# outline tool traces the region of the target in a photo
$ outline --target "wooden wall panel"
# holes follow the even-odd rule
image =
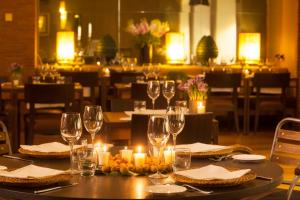
[[[33,71],[33,69],[36,64],[36,59],[37,41],[36,32],[37,0],[5,0],[0,2],[0,76],[7,75],[9,74],[9,68],[12,62],[16,62],[24,66],[26,75]],[[13,16],[13,21],[5,21],[5,14],[10,12]]]

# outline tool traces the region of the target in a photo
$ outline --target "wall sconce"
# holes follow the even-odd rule
[[[260,52],[261,34],[259,33],[239,33],[239,49],[238,54],[239,60],[243,60],[248,64],[254,64],[259,62],[260,58]]]
[[[65,29],[67,21],[67,12],[65,6],[65,1],[60,1],[59,11],[60,15],[60,27],[61,29]]]
[[[172,64],[183,64],[185,60],[185,49],[184,44],[185,46],[184,39],[184,34],[179,32],[170,32],[166,34],[166,53],[167,63]]]
[[[74,54],[75,50],[74,43],[74,32],[72,31],[59,31],[61,32],[57,32],[57,36],[56,40],[57,40],[56,44],[56,48],[57,58],[58,63],[66,63],[64,64],[72,63],[74,60]]]

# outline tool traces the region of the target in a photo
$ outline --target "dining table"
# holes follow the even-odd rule
[[[245,197],[249,197],[269,192],[278,186],[282,182],[283,176],[283,169],[278,165],[268,160],[250,163],[239,162],[230,159],[217,162],[206,159],[192,158],[191,169],[204,166],[211,164],[227,168],[240,169],[251,169],[257,174],[257,178],[241,185],[233,186],[228,186],[212,187],[208,188],[202,187],[200,189],[214,191],[209,194],[204,194],[195,190],[188,190],[184,192],[173,194],[154,194],[147,192],[146,188],[154,183],[148,176],[123,176],[119,175],[115,176],[97,174],[91,177],[81,176],[78,174],[73,175],[70,182],[79,184],[73,186],[37,194],[33,190],[49,188],[51,186],[46,186],[35,188],[31,188],[11,186],[6,186],[0,183],[0,197],[11,199],[24,199],[47,200],[68,200],[75,199],[79,200],[96,199],[169,199],[195,199],[200,200],[234,199],[241,199]],[[25,157],[21,155],[14,155],[23,158],[27,160],[20,160],[0,157],[0,165],[6,165],[9,170],[19,168],[31,164],[39,166],[62,170],[67,170],[69,167],[69,159],[42,159]]]

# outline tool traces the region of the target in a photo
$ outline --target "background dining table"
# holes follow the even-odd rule
[[[92,177],[83,177],[79,175],[74,175],[71,181],[78,183],[78,185],[39,194],[34,194],[34,189],[42,189],[50,187],[32,188],[7,186],[1,185],[0,188],[0,197],[12,199],[26,199],[47,200],[51,199],[56,200],[81,199],[79,200],[94,199],[198,199],[240,199],[246,197],[250,197],[254,195],[258,195],[262,193],[269,192],[281,183],[283,176],[282,168],[278,166],[278,165],[267,160],[261,162],[251,163],[242,163],[231,160],[227,160],[219,162],[211,161],[202,159],[192,158],[192,168],[204,166],[210,164],[217,165],[233,169],[244,169],[248,168],[254,170],[258,176],[269,177],[271,180],[257,178],[254,180],[238,186],[208,188],[214,192],[210,194],[205,194],[189,190],[185,192],[174,195],[175,194],[158,195],[152,194],[145,191],[146,187],[152,184],[147,176],[114,176],[96,175]],[[69,166],[69,159],[31,159],[35,165],[57,169],[66,170]],[[8,169],[14,169],[25,166],[32,163],[24,161],[0,157],[0,165],[4,165],[8,167]],[[205,190],[206,188],[200,188]]]

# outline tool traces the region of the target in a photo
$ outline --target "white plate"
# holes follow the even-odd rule
[[[232,156],[233,159],[241,162],[258,162],[262,161],[266,159],[266,157],[262,155],[248,154],[238,154],[240,155],[236,155]]]
[[[176,185],[152,185],[147,187],[146,188],[146,192],[158,194],[171,194],[185,192],[187,189],[185,187]]]
[[[5,166],[1,166],[0,164],[0,170],[7,170],[7,167]]]

